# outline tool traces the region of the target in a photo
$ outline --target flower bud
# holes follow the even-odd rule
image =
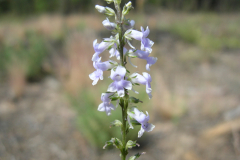
[[[129,140],[126,145],[127,146],[125,147],[130,149],[136,146],[140,147],[138,146],[141,146],[137,143],[136,142],[136,141]]]
[[[126,5],[128,8],[133,6],[132,5],[131,1],[130,0]]]
[[[128,21],[130,20],[126,20],[126,22],[125,20],[123,26],[125,30],[127,30],[133,28],[135,24],[135,21],[134,20]]]
[[[127,15],[132,8],[133,8],[132,5],[131,1],[130,1],[126,4],[125,5],[122,12],[123,15]]]
[[[99,5],[95,5],[95,8],[99,11],[97,12],[104,13],[105,15],[106,11],[105,7]]]
[[[108,18],[102,22],[103,26],[107,29],[110,30],[114,30],[116,28],[116,24],[115,23],[111,23]]]
[[[122,122],[118,120],[114,120],[113,123],[112,121],[110,127],[116,127],[114,126],[118,127],[121,127],[122,126]]]
[[[112,9],[108,7],[104,7],[99,5],[95,5],[95,7],[98,11],[99,12],[104,14],[108,16],[114,16],[115,15],[115,11]]]

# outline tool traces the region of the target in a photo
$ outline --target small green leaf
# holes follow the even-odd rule
[[[141,84],[135,83],[135,85],[139,85]]]
[[[123,146],[121,140],[120,140],[117,138],[112,138],[111,141],[112,141],[114,146],[120,150],[121,150]]]
[[[105,145],[103,147],[104,150],[107,146],[113,145],[113,144],[112,140],[105,142]]]
[[[128,73],[131,73],[129,72],[131,71],[127,70]]]
[[[130,97],[129,100],[130,103],[140,103],[138,102],[144,103],[142,101],[134,97]]]

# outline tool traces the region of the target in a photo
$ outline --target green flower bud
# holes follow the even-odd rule
[[[136,146],[140,147],[141,146],[137,143],[136,142],[136,141],[129,140],[126,145],[127,146],[125,147],[130,149]]]
[[[113,126],[114,128],[114,126],[119,127],[123,126],[122,125],[122,122],[118,120],[113,120],[115,121],[111,122],[110,128],[111,127]]]
[[[127,4],[126,3],[123,9],[122,14],[123,16],[124,14],[124,16],[128,14],[133,7],[132,8],[132,4],[130,0]]]

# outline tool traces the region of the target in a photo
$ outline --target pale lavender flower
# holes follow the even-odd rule
[[[151,66],[156,63],[157,59],[156,57],[149,57],[145,60],[147,60],[146,69],[146,70],[150,71],[150,66]]]
[[[111,23],[107,17],[106,20],[105,19],[102,23],[105,28],[109,30],[114,30],[116,28],[116,24],[115,23]]]
[[[154,42],[147,38],[142,38],[141,43],[141,50],[144,50],[150,53],[152,52],[152,48],[151,47],[153,46]]]
[[[114,94],[115,93],[102,93],[101,98],[101,99],[103,103],[101,103],[98,107],[98,111],[102,111],[103,112],[105,111],[108,116],[111,114],[111,110],[115,110],[115,106],[111,103],[111,99],[108,97],[110,96]]]
[[[148,115],[146,115],[142,112],[137,109],[138,108],[133,108],[133,111],[129,111],[128,114],[129,116],[133,118],[141,124],[141,128],[139,132],[138,133],[138,138],[140,138],[146,130],[146,132],[148,132],[152,131],[155,127],[153,124],[149,123],[148,122],[150,117],[149,116],[147,111],[146,114]],[[132,125],[131,126],[130,124],[131,128],[133,128]]]
[[[94,81],[93,82],[92,85],[96,85],[100,78],[101,81],[102,79],[103,81],[103,71],[105,71],[109,69],[112,69],[115,65],[119,64],[117,62],[110,60],[103,62],[101,62],[101,58],[98,58],[97,60],[93,62],[93,65],[96,70],[97,71],[95,71],[89,75],[90,79]]]
[[[117,44],[115,42],[114,44],[110,50],[109,49],[110,57],[110,58],[116,56],[116,55],[120,55],[120,54],[117,48]]]
[[[152,93],[151,95],[152,90],[151,88],[151,84],[150,84],[152,81],[150,74],[149,74],[145,72],[143,72],[143,76],[137,73],[134,73],[128,77],[132,79],[130,80],[134,83],[138,83],[141,84],[146,85],[146,92],[148,95],[150,100],[152,97]]]
[[[149,57],[150,53],[146,51],[138,50],[129,50],[129,56],[132,57],[137,57],[141,59],[143,59],[147,61],[146,70],[150,71],[150,66],[156,63],[157,59],[156,57]]]
[[[99,44],[98,45],[97,40],[98,39],[94,40],[93,45],[93,49],[94,47],[95,52],[92,58],[92,61],[95,61],[99,59],[99,55],[104,51],[110,47],[110,46],[114,44],[114,40],[111,36],[110,38],[107,38]]]
[[[101,58],[98,58],[98,60],[94,61],[93,65],[96,70],[97,71],[92,72],[94,73],[89,74],[89,77],[92,81],[93,79],[93,81],[92,85],[96,85],[100,78],[100,80],[103,80],[103,71],[100,69],[98,69],[96,63],[99,63],[101,60]]]
[[[144,50],[150,53],[152,52],[152,48],[151,47],[153,46],[154,42],[147,38],[145,38],[149,35],[150,31],[148,27],[147,27],[145,31],[143,27],[141,27],[141,31],[137,31],[137,30],[130,29],[125,32],[125,37],[130,40],[133,38],[139,41],[141,41],[141,50]],[[133,46],[132,48],[134,48]]]
[[[117,92],[119,97],[123,97],[125,93],[124,88],[130,90],[132,89],[132,83],[130,81],[124,80],[125,75],[126,73],[126,69],[122,66],[118,66],[114,72],[114,69],[111,70],[111,73],[110,78],[115,81],[109,85],[108,90],[110,92]]]
[[[126,38],[130,40],[133,38],[136,40],[141,41],[141,40],[143,36],[142,32],[136,30],[130,29],[126,31],[124,35],[125,37]]]

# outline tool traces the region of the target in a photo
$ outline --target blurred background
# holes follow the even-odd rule
[[[108,77],[111,72],[106,72],[104,81],[100,81],[96,86],[92,86],[88,75],[94,71],[91,59],[94,52],[92,42],[97,38],[99,43],[103,38],[112,35],[101,25],[106,16],[98,14],[94,9],[95,4],[108,5],[102,0],[0,0],[0,160],[96,160],[119,159],[119,151],[113,148],[102,150],[103,144],[113,136],[120,136],[120,128],[109,128],[110,122],[121,117],[120,107],[109,116],[96,110],[101,101],[100,97],[101,93],[106,91],[111,81]],[[138,106],[150,113],[150,122],[157,126],[151,133],[145,133],[141,139],[137,139],[138,127],[129,133],[129,138],[138,140],[142,147],[130,150],[130,155],[144,151],[148,153],[138,159],[160,160],[240,160],[240,32],[240,0],[132,0],[135,9],[127,17],[136,21],[135,29],[148,26],[151,30],[149,38],[154,41],[152,56],[158,57],[157,63],[151,67],[153,94],[152,100],[148,99],[144,86],[135,87],[140,93],[139,95],[131,94],[145,102]],[[136,69],[128,65],[130,72],[145,72],[145,60],[133,60],[133,64],[140,66]],[[109,53],[105,52],[103,59],[107,61]],[[123,5],[128,1],[123,0]]]

